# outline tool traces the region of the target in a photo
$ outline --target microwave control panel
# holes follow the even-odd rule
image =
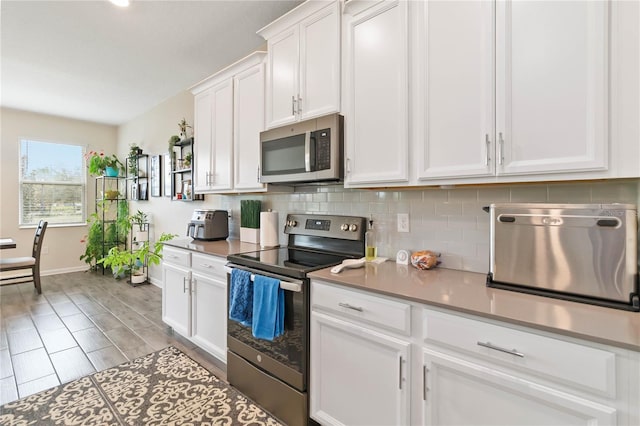
[[[316,137],[316,165],[315,170],[325,170],[330,169],[331,165],[331,136],[330,129],[323,129],[314,132]]]

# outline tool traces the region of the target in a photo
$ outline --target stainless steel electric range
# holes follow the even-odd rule
[[[231,288],[231,269],[236,268],[248,271],[254,276],[261,275],[280,280],[280,288],[284,290],[284,333],[272,341],[257,338],[252,335],[251,327],[229,319],[228,328],[227,380],[235,387],[289,425],[302,425],[310,423],[308,411],[309,329],[310,309],[308,272],[339,264],[346,259],[364,257],[364,236],[366,219],[361,217],[326,215],[289,214],[286,219],[284,233],[288,235],[288,246],[232,255],[228,256],[228,288]]]

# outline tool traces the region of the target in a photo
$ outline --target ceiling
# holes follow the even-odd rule
[[[53,1],[2,0],[0,4],[1,106],[114,125],[125,123],[264,45],[265,41],[255,32],[302,2],[291,0],[270,1],[266,0],[241,1],[133,0],[129,8],[119,8],[106,1]]]

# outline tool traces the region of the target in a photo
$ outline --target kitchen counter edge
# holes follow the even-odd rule
[[[621,310],[492,288],[486,287],[486,274],[439,268],[428,270],[419,270],[413,267],[388,261],[379,265],[366,264],[364,268],[343,270],[340,274],[332,274],[328,268],[309,273],[311,278],[441,308],[523,326],[640,352],[640,313]]]
[[[229,254],[233,254],[260,250],[261,248],[259,244],[249,243],[231,239],[211,241],[194,240],[190,238],[177,238],[164,242],[166,246],[189,250],[194,252],[226,258]]]

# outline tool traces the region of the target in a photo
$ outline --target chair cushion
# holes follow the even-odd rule
[[[13,258],[0,258],[0,270],[20,268],[27,268],[32,266],[36,263],[36,259],[33,257],[15,257]]]

